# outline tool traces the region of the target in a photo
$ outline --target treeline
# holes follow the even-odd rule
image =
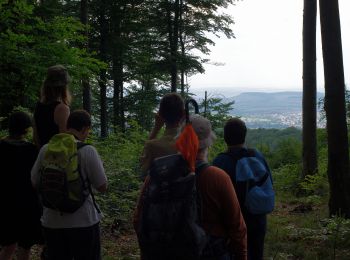
[[[165,92],[180,91],[184,96],[190,88],[186,83],[186,77],[204,72],[203,63],[209,61],[198,55],[210,53],[209,46],[214,44],[209,34],[224,35],[229,38],[234,36],[230,26],[233,22],[232,17],[222,12],[233,0],[208,1],[204,0],[112,0],[80,0],[44,0],[36,1],[20,0],[14,1],[0,0],[0,117],[6,117],[17,105],[32,110],[38,98],[40,89],[47,67],[56,64],[62,64],[67,67],[73,79],[70,87],[74,98],[72,108],[82,107],[92,113],[100,131],[100,135],[104,137],[113,129],[118,128],[124,130],[127,120],[134,119],[146,129],[150,128],[152,113],[159,97]]]

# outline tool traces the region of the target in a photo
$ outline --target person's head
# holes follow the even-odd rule
[[[70,132],[74,134],[82,141],[86,139],[89,133],[91,126],[91,117],[89,113],[87,111],[83,110],[74,110],[69,116],[67,122],[67,128],[68,132]]]
[[[247,130],[245,123],[241,119],[237,118],[232,118],[227,121],[224,127],[224,139],[227,145],[230,146],[237,145],[241,145],[245,143],[245,141]]]
[[[12,138],[19,138],[27,134],[29,130],[32,126],[32,122],[31,118],[27,113],[19,111],[20,112],[15,112],[10,115],[9,118],[8,126],[9,136]]]
[[[43,84],[41,91],[41,101],[44,103],[50,103],[54,101],[60,101],[68,105],[70,104],[71,98],[70,94],[68,90],[68,85],[70,81],[70,77],[67,70],[64,66],[60,65],[55,65],[48,68],[46,77]]]
[[[193,128],[198,137],[199,143],[199,151],[207,148],[211,146],[214,142],[216,138],[215,134],[212,130],[211,122],[206,118],[198,114],[192,114],[194,115],[190,115],[190,120]]]
[[[159,109],[159,114],[167,125],[176,125],[180,123],[183,118],[184,114],[184,102],[182,98],[179,94],[175,93],[168,93],[161,98]]]

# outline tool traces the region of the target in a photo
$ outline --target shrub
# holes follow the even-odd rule
[[[274,188],[277,190],[286,192],[286,191],[290,192],[295,195],[296,194],[300,191],[300,187],[299,184],[301,180],[300,175],[301,170],[301,166],[298,164],[287,164],[283,166],[282,166],[277,169],[273,170]]]

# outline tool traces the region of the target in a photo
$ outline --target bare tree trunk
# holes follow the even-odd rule
[[[304,0],[303,32],[303,91],[302,112],[303,110],[302,121],[303,127],[302,133],[303,147],[302,145],[303,169],[303,178],[307,175],[316,173],[318,168],[317,163],[317,133],[316,135],[317,127],[317,95],[316,72],[316,35],[317,13],[317,0]]]
[[[104,70],[103,69],[100,73],[100,78],[99,82],[100,90],[100,125],[101,137],[104,138],[108,136],[108,126],[107,107],[107,99],[106,94],[107,90],[106,83],[106,71]]]
[[[85,75],[82,79],[83,99],[83,108],[90,113],[91,113],[91,91],[88,77],[86,76]],[[88,0],[81,0],[81,23],[87,26],[88,22]],[[87,39],[84,47],[87,48],[88,48],[88,34],[87,27],[85,33]]]
[[[123,72],[124,64],[123,58],[124,50],[122,39],[122,19],[123,15],[120,10],[120,12],[114,13],[112,17],[113,29],[113,43],[114,47],[112,55],[113,55],[112,75],[114,84],[113,101],[113,123],[114,127],[119,126],[122,131],[124,131],[124,113],[122,104],[123,94],[124,70]],[[125,7],[121,9],[125,11]],[[116,128],[113,129],[116,131]]]
[[[122,130],[124,129],[123,125],[123,121],[121,117],[123,114],[121,111],[122,108],[121,103],[123,87],[123,66],[122,61],[120,56],[119,55],[116,57],[114,57],[113,62],[113,74],[112,72],[114,85],[113,92],[113,125],[115,126],[119,126]]]
[[[329,211],[330,215],[342,215],[350,219],[350,191],[349,158],[348,141],[345,104],[345,87],[340,24],[338,0],[319,0],[320,11],[321,31],[324,69],[325,83],[325,107],[327,122],[328,144],[328,175],[330,187]]]
[[[185,46],[183,30],[184,32],[183,12],[183,0],[180,0],[179,15],[179,38],[181,49],[181,55],[182,59],[181,68],[181,94],[184,98],[185,92],[185,66],[184,62],[185,58]]]
[[[174,5],[172,2],[168,1],[167,13],[168,23],[168,35],[170,51],[170,64],[171,86],[171,92],[176,92],[177,90],[178,69],[177,64],[178,60],[177,55],[178,57],[179,25],[179,0],[175,0]],[[174,19],[172,19],[172,11],[174,11]]]
[[[102,70],[100,73],[100,79],[99,83],[100,89],[100,121],[101,133],[101,137],[104,138],[108,136],[108,128],[107,105],[107,98],[106,94],[107,90],[106,81],[106,70]],[[105,17],[106,7],[106,0],[101,0],[100,5],[100,15],[99,19],[100,25],[100,57],[102,61],[107,61],[107,43],[108,27],[107,22]]]

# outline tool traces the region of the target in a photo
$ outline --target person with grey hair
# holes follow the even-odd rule
[[[209,236],[209,241],[208,245],[204,250],[202,259],[218,259],[222,260],[235,259],[247,259],[247,245],[246,228],[237,197],[229,176],[222,170],[217,167],[208,165],[200,170],[196,169],[198,187],[202,202],[202,226]],[[213,144],[216,137],[212,129],[210,121],[200,115],[196,114],[189,117],[193,128],[199,139],[199,147],[196,160],[196,165],[202,165],[208,162],[208,149]]]
[[[66,68],[61,65],[55,65],[48,68],[46,77],[43,83],[40,100],[37,104],[34,113],[34,142],[39,148],[46,144],[54,134],[61,133],[66,131],[66,125],[70,110],[69,106],[71,101],[71,97],[68,88],[70,77]]]
[[[211,124],[209,120],[199,115],[191,115],[190,119],[193,128],[199,140],[199,146],[196,158],[196,189],[201,199],[200,221],[200,225],[204,230],[207,235],[208,240],[201,255],[200,259],[205,260],[228,260],[233,259],[246,260],[247,256],[246,239],[246,228],[237,198],[230,179],[228,175],[223,171],[216,167],[208,165],[208,150],[215,140],[215,135],[211,128]],[[134,224],[135,230],[139,237],[141,231],[140,226],[143,220],[144,207],[150,206],[144,201],[152,185],[149,176],[143,185],[134,216]],[[146,242],[142,247],[140,243],[141,259],[190,259],[185,256],[173,258],[171,256],[163,257],[155,257],[149,256],[149,249]],[[171,229],[168,225],[164,232],[169,232]],[[154,230],[148,224],[147,230]],[[182,247],[177,249],[186,252]],[[165,213],[159,215],[165,217]],[[182,226],[177,228],[182,230]],[[156,218],[160,216],[153,216]]]

